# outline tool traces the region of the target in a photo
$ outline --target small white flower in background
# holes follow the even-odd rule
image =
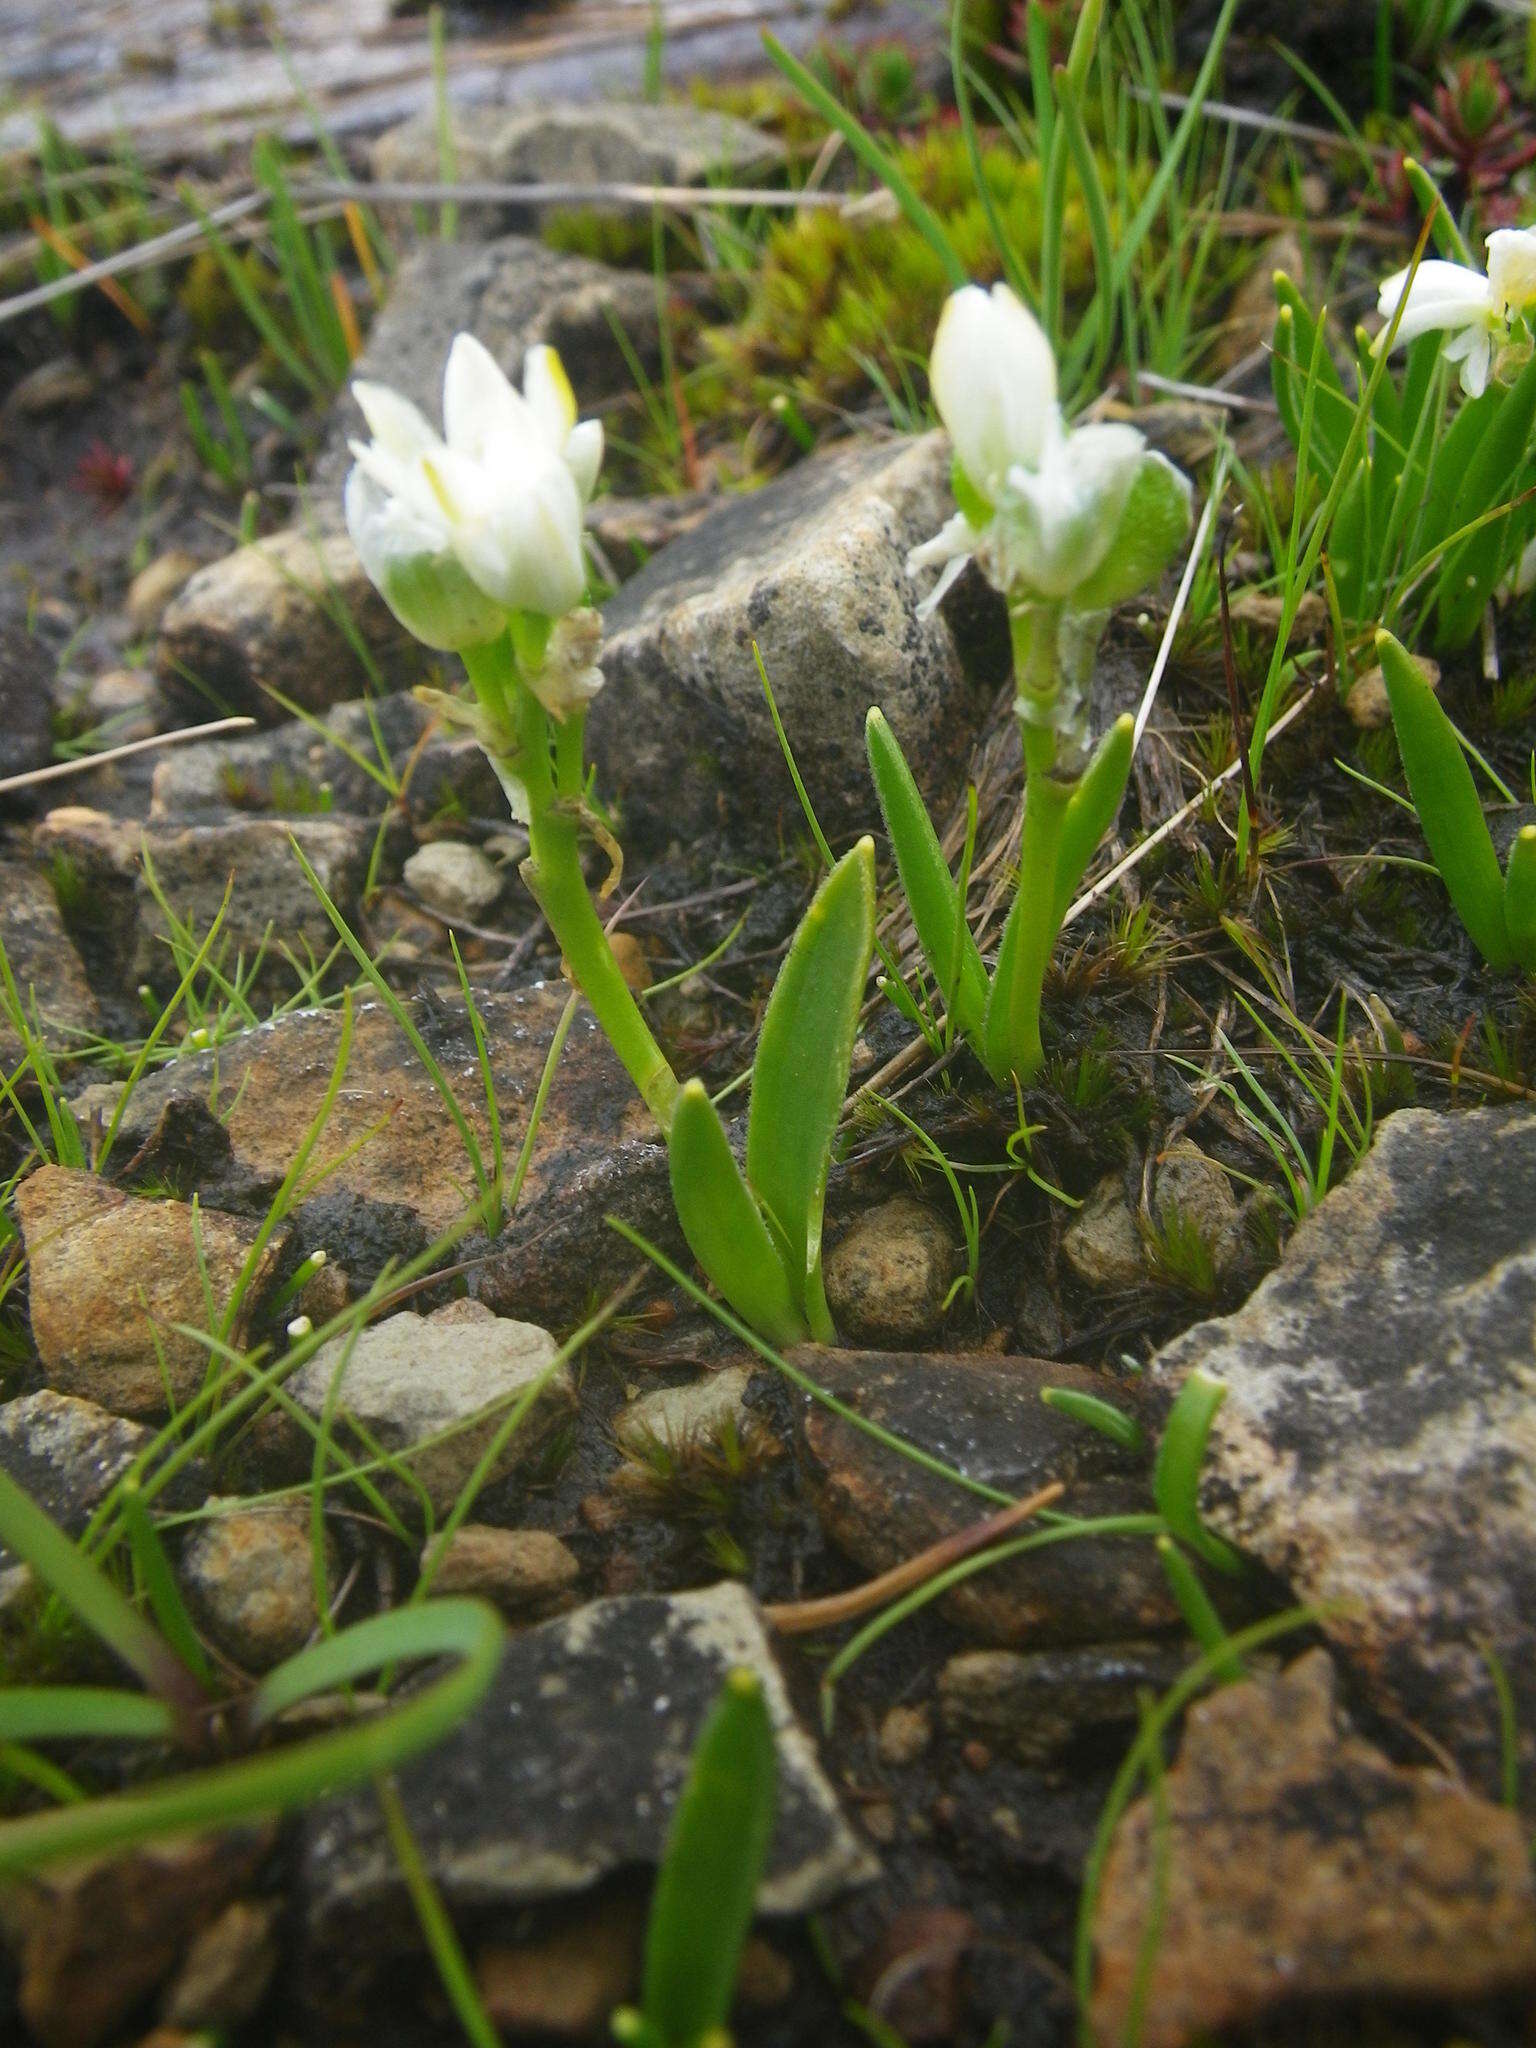
[[[586,583],[581,522],[600,470],[604,442],[598,421],[578,422],[574,396],[556,350],[536,346],[526,355],[522,393],[514,388],[486,349],[469,334],[458,335],[450,350],[444,381],[444,433],[439,436],[416,407],[385,386],[361,379],[352,387],[373,439],[351,443],[356,465],[348,478],[345,503],[348,527],[366,570],[398,618],[417,637],[439,650],[463,649],[498,637],[512,611],[559,618],[580,603]]]
[[[289,1320],[286,1326],[286,1334],[290,1340],[298,1341],[312,1334],[313,1326],[311,1318],[307,1315],[301,1314]]]
[[[1421,262],[1414,273],[1405,267],[1383,281],[1379,290],[1378,314],[1388,326],[1401,301],[1402,313],[1393,346],[1404,346],[1426,332],[1442,330],[1453,334],[1441,351],[1447,361],[1459,362],[1461,386],[1470,398],[1480,396],[1487,384],[1495,344],[1507,338],[1510,321],[1536,300],[1536,229],[1498,229],[1487,237],[1487,271],[1439,259]],[[1376,344],[1378,350],[1385,344],[1386,326]]]
[[[918,609],[925,617],[938,604],[971,558],[975,558],[993,585],[1015,600],[1068,600],[1093,580],[1118,540],[1130,493],[1155,465],[1154,492],[1170,501],[1180,534],[1187,523],[1188,485],[1162,458],[1147,450],[1143,434],[1126,423],[1103,423],[1068,429],[1060,411],[1053,353],[1038,322],[1006,285],[963,287],[946,301],[928,365],[934,402],[954,446],[960,510],[933,539],[909,553],[909,572],[943,564],[938,584]],[[1112,602],[1118,589],[1093,601]]]

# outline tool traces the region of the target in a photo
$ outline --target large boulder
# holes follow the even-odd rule
[[[1192,1327],[1157,1354],[1149,1378],[1167,1400],[1194,1370],[1224,1382],[1229,1392],[1214,1424],[1201,1489],[1201,1507],[1214,1527],[1284,1578],[1354,1665],[1375,1703],[1390,1717],[1424,1728],[1490,1793],[1501,1785],[1500,1667],[1512,1691],[1526,1799],[1536,1797],[1536,1121],[1525,1107],[1448,1116],[1408,1109],[1386,1119],[1369,1155],[1297,1230],[1279,1267],[1236,1314]]]
[[[881,705],[928,795],[942,797],[955,787],[986,704],[987,693],[967,675],[944,616],[918,617],[921,588],[905,571],[907,550],[936,531],[951,511],[948,442],[935,435],[845,446],[812,459],[755,493],[728,501],[700,526],[658,553],[609,603],[603,665],[607,683],[589,712],[588,736],[602,792],[620,805],[626,844],[646,849],[725,836],[742,854],[769,855],[803,827],[766,704],[756,656],[760,653],[798,764],[826,832],[835,839],[866,825],[874,813],[864,751],[864,720],[870,704]]]

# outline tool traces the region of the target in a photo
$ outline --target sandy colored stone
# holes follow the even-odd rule
[[[467,1522],[454,1533],[432,1579],[432,1593],[441,1597],[464,1595],[487,1599],[518,1620],[540,1620],[574,1604],[582,1569],[576,1557],[554,1532],[537,1529],[510,1529]],[[422,1558],[425,1564],[435,1546],[429,1545]]]
[[[209,1634],[236,1663],[251,1672],[265,1672],[303,1648],[318,1626],[309,1506],[300,1500],[245,1511],[228,1502],[194,1528],[181,1553],[180,1574],[183,1586]],[[335,1552],[327,1538],[327,1583],[340,1583]]]
[[[1143,2048],[1176,2048],[1258,2023],[1301,2000],[1468,2001],[1536,1983],[1536,1892],[1519,1818],[1431,1769],[1400,1767],[1339,1723],[1330,1657],[1315,1649],[1277,1676],[1226,1688],[1189,1710],[1177,1763],[1162,1782],[1167,1824],[1159,1828],[1150,1798],[1129,1809],[1113,1837],[1095,1920],[1097,1969],[1090,2016],[1103,2048],[1116,2048],[1126,2035],[1158,1863],[1165,1889],[1139,2037]]]
[[[1344,700],[1344,708],[1357,729],[1367,731],[1384,730],[1391,722],[1391,708],[1382,667],[1378,663],[1358,675]],[[1439,664],[1428,656],[1413,656],[1416,664],[1431,690],[1438,690],[1441,673]]]
[[[649,1446],[662,1445],[675,1449],[690,1444],[718,1443],[726,1432],[733,1429],[739,1439],[747,1433],[747,1420],[742,1402],[755,1368],[752,1364],[741,1364],[678,1387],[658,1389],[627,1404],[614,1418],[613,1430],[622,1447],[633,1453],[643,1453]]]
[[[196,557],[181,549],[172,549],[156,557],[134,576],[128,588],[125,605],[130,626],[135,635],[144,638],[157,631],[166,608],[201,566]]]
[[[862,1214],[832,1248],[825,1261],[825,1287],[835,1324],[844,1341],[897,1347],[917,1344],[934,1335],[943,1320],[945,1301],[955,1271],[956,1251],[951,1231],[931,1207],[903,1193]]]
[[[178,1404],[191,1396],[205,1378],[210,1352],[173,1326],[207,1327],[208,1313],[189,1204],[129,1196],[86,1172],[47,1164],[22,1182],[15,1199],[28,1259],[30,1323],[44,1373],[52,1386],[118,1414],[144,1418],[165,1413],[167,1381]],[[203,1207],[198,1218],[201,1248],[216,1316],[221,1318],[258,1233],[256,1224]],[[285,1225],[274,1233],[260,1256],[228,1340],[243,1348],[251,1315],[281,1262],[289,1236]]]
[[[397,623],[367,577],[349,538],[342,532],[316,537],[297,527],[246,546],[196,572],[167,606],[161,619],[157,666],[167,692],[186,698],[190,689],[184,671],[199,679],[227,706],[272,725],[290,715],[270,692],[275,690],[312,712],[363,693],[368,675],[334,615],[342,604],[387,684],[398,688],[425,675],[426,656]]]
[[[476,1961],[476,1980],[488,2015],[496,2026],[517,2039],[529,2034],[584,2041],[602,2034],[615,2007],[632,1999],[638,1985],[645,1918],[639,1899],[616,1894],[581,1906],[537,1939],[516,1946],[499,1943],[483,1948]]]
[[[557,1346],[551,1334],[539,1325],[495,1316],[478,1301],[456,1301],[426,1316],[404,1310],[369,1326],[357,1338],[335,1337],[285,1383],[288,1396],[318,1420],[333,1392],[337,1441],[349,1441],[351,1419],[367,1434],[354,1442],[359,1457],[368,1456],[366,1437],[393,1453],[411,1453],[410,1468],[440,1514],[452,1507],[511,1408],[537,1388],[536,1398],[490,1469],[490,1482],[517,1468],[576,1407],[575,1387],[567,1364],[556,1364]],[[451,1430],[451,1434],[417,1454],[417,1447]]]

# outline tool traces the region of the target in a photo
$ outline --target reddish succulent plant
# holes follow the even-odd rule
[[[106,510],[116,510],[132,493],[135,482],[135,469],[130,457],[114,451],[99,439],[91,442],[80,457],[73,474],[75,489],[93,498]]]
[[[1514,110],[1511,91],[1495,63],[1485,56],[1473,56],[1448,71],[1433,93],[1431,107],[1414,106],[1411,116],[1428,151],[1449,161],[1453,168],[1457,198],[1475,205],[1485,227],[1506,224],[1518,217],[1519,203],[1507,187],[1515,173],[1536,160],[1536,138],[1521,110]]]

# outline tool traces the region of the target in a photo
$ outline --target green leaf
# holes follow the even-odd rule
[[[1505,876],[1504,904],[1507,933],[1517,961],[1528,972],[1536,972],[1536,825],[1527,824],[1520,829],[1511,848]]]
[[[871,707],[866,720],[866,744],[873,782],[896,860],[901,882],[930,969],[962,1035],[975,1040],[983,1029],[988,991],[986,970],[968,925],[957,914],[957,890],[925,805],[895,735],[878,707]],[[957,976],[954,951],[958,931],[961,951]]]
[[[1504,393],[1464,475],[1451,517],[1452,532],[1519,493],[1536,412],[1536,360],[1534,356],[1514,385]],[[1471,638],[1505,566],[1513,516],[1508,513],[1468,535],[1446,558],[1436,588],[1438,642],[1443,648],[1463,645]]]
[[[734,1995],[740,1952],[749,1929],[774,1823],[776,1764],[773,1731],[760,1680],[752,1670],[732,1671],[695,1747],[688,1777],[676,1809],[653,1896],[645,1946],[642,2001],[645,2019],[669,2048],[691,2048],[728,2019]]]
[[[784,1261],[736,1161],[719,1115],[701,1081],[687,1081],[678,1097],[668,1141],[670,1173],[674,1204],[684,1235],[698,1263],[726,1301],[771,1343],[784,1346],[802,1342],[809,1332],[798,1304],[803,1275],[787,1276]]]
[[[1183,474],[1157,452],[1149,449],[1142,458],[1106,555],[1096,570],[1072,593],[1071,602],[1076,609],[1088,611],[1104,610],[1152,586],[1173,558],[1190,530],[1192,512],[1190,486]]]
[[[1243,1567],[1239,1553],[1205,1527],[1197,1506],[1200,1475],[1212,1422],[1227,1393],[1226,1385],[1198,1370],[1189,1373],[1178,1392],[1160,1442],[1154,1467],[1153,1488],[1156,1505],[1169,1530],[1201,1558],[1229,1576],[1239,1575]]]
[[[746,1154],[747,1179],[782,1237],[791,1272],[803,1278],[813,1332],[819,1320],[822,1211],[832,1143],[844,1099],[858,1016],[874,940],[875,890],[873,841],[865,836],[834,868],[812,900],[777,978],[764,1015],[753,1073]]]
[[[940,220],[913,187],[894,159],[852,112],[846,110],[826,87],[768,31],[763,32],[764,53],[793,87],[845,139],[855,157],[885,185],[916,232],[929,243],[946,271],[951,289],[959,289],[968,282],[966,270]]]
[[[1514,959],[1504,918],[1504,882],[1473,780],[1456,732],[1416,662],[1393,636],[1382,630],[1375,639],[1404,768],[1425,839],[1457,912],[1472,939],[1491,967],[1506,968]]]
[[[1319,336],[1319,325],[1292,280],[1282,271],[1276,271],[1274,281],[1276,296],[1282,312],[1291,314],[1294,351],[1292,362],[1303,381],[1310,371],[1301,367],[1317,362],[1317,385],[1314,407],[1312,458],[1317,473],[1326,476],[1336,473],[1342,459],[1356,405],[1341,380],[1325,335]]]
[[[1135,745],[1135,720],[1127,713],[1118,718],[1102,737],[1065,810],[1058,856],[1056,880],[1056,920],[1058,928],[1094,853],[1119,810],[1130,771]]]

